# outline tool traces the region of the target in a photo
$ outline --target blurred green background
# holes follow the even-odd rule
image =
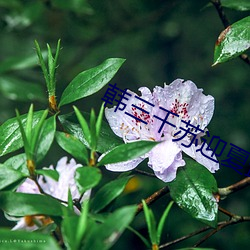
[[[215,9],[211,7],[204,8],[209,1],[157,0],[118,0],[114,1],[82,0],[0,0],[0,114],[0,124],[15,115],[15,108],[19,109],[21,113],[26,113],[31,101],[35,104],[35,110],[46,108],[46,90],[41,70],[38,66],[34,46],[34,39],[38,40],[41,47],[45,50],[48,42],[55,49],[58,38],[62,39],[62,48],[59,58],[59,67],[57,73],[57,95],[59,99],[65,87],[78,73],[99,64],[107,58],[116,57],[126,58],[125,63],[112,81],[122,88],[128,88],[138,92],[138,87],[147,86],[152,90],[155,85],[163,86],[166,81],[167,85],[177,78],[190,79],[200,88],[204,88],[204,93],[215,97],[215,109],[214,116],[208,128],[211,134],[220,136],[224,140],[250,152],[250,133],[248,129],[250,120],[249,104],[250,104],[249,66],[237,58],[227,63],[212,68],[214,44],[223,27]],[[228,250],[241,249],[248,249],[249,243],[250,223],[243,223],[226,229],[218,233],[202,246]],[[167,242],[204,226],[200,223],[195,221],[175,205],[167,221],[165,233],[161,242]],[[123,195],[116,205],[135,203],[146,197],[164,185],[161,181],[148,177],[138,177],[139,185],[137,190]],[[250,197],[249,190],[246,189],[232,195],[219,204],[233,213],[241,215],[249,215],[250,209],[249,201]],[[234,170],[223,167],[215,174],[219,187],[227,186],[242,179],[243,175],[238,174]],[[112,249],[145,249],[137,237],[126,232]],[[81,110],[89,111],[92,106],[98,111],[101,104],[101,99],[105,92],[105,88],[98,93],[75,103]],[[65,153],[54,143],[52,149],[40,167],[56,163]],[[152,206],[158,218],[170,200],[166,196],[158,201]],[[232,23],[248,15],[250,12],[239,12],[226,9],[226,13]],[[141,213],[135,220],[134,226],[141,232],[147,234],[143,217]],[[195,238],[168,249],[174,249],[193,245],[200,237]],[[72,106],[62,107],[61,113],[72,112]],[[106,178],[115,178],[117,174],[104,171]],[[35,88],[33,93],[22,94],[24,90]],[[5,219],[1,216],[1,225],[10,225]],[[249,163],[244,168],[244,174],[250,170]],[[145,162],[141,167],[147,170]],[[223,215],[219,219],[226,219]]]

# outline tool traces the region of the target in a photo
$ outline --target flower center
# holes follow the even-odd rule
[[[187,119],[191,116],[188,115],[187,107],[189,106],[189,104],[185,102],[186,103],[180,103],[176,98],[175,100],[172,104],[172,109],[170,111],[181,116],[182,118]],[[172,118],[174,118],[174,115],[172,115]]]

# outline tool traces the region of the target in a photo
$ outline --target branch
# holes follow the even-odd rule
[[[169,193],[169,189],[166,185],[166,187],[164,187],[157,191],[147,198],[145,200],[146,204],[149,205],[151,204],[166,194]],[[137,210],[136,214],[140,213],[143,209],[143,205],[141,202],[139,205],[138,203]]]
[[[155,174],[143,171],[138,169],[134,169],[134,172],[136,172],[142,175],[143,175],[156,178]]]
[[[223,198],[224,198],[230,194],[234,192],[238,191],[250,185],[250,177],[247,177],[240,181],[227,187],[223,188],[219,188],[218,191],[219,195]]]
[[[231,25],[230,24],[230,23],[226,15],[225,14],[225,13],[221,4],[221,1],[219,0],[211,0],[211,2],[215,7],[221,20],[225,29],[226,28]],[[239,57],[245,62],[249,65],[250,65],[250,60],[247,54],[241,54]]]
[[[219,231],[226,227],[230,225],[237,224],[242,222],[246,222],[250,221],[250,216],[239,216],[235,215],[230,221],[227,221],[221,222],[219,226],[215,229],[210,232],[206,235],[193,246],[193,247],[197,247],[198,246],[208,239],[210,237]]]
[[[250,221],[250,217],[246,216],[245,217],[234,215],[230,221],[223,221],[219,223],[218,222],[218,227],[210,232],[199,241],[193,246],[195,247],[199,245],[205,241],[207,239],[217,232],[226,227],[233,224],[238,224],[238,223]],[[194,236],[209,230],[213,229],[212,227],[208,226],[207,226],[189,234],[174,240],[164,244],[160,245],[159,248],[164,248],[178,243]]]
[[[196,231],[184,236],[169,242],[161,245],[160,244],[159,248],[164,248],[178,243],[194,236],[204,232],[212,228],[209,226],[202,228]]]

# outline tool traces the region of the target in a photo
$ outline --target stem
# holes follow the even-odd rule
[[[219,195],[223,198],[225,198],[230,194],[240,190],[250,185],[250,177],[247,177],[242,180],[236,183],[224,188],[220,188],[218,189]]]
[[[166,187],[164,187],[157,191],[147,198],[145,200],[146,204],[149,205],[151,204],[161,197],[168,193],[169,193],[169,189],[166,185]],[[143,205],[141,202],[139,205],[138,203],[137,210],[136,214],[140,213],[143,209]]]
[[[154,174],[143,171],[142,170],[134,169],[134,172],[139,173],[139,174],[147,176],[156,178],[156,176]]]
[[[202,243],[207,239],[217,232],[230,225],[237,224],[243,222],[245,222],[250,221],[250,217],[246,216],[243,217],[241,216],[234,215],[230,221],[223,221],[218,223],[218,227],[210,232],[205,236],[198,242],[193,246],[196,247]],[[207,226],[196,231],[179,238],[161,245],[160,244],[159,249],[171,246],[194,236],[209,230],[213,229],[212,227],[208,226]]]
[[[226,227],[230,225],[237,224],[243,222],[245,222],[250,221],[250,217],[248,216],[240,216],[234,215],[230,221],[225,221],[221,223],[218,227],[210,232],[206,235],[193,246],[196,247],[203,243],[205,241],[210,237],[219,231]]]

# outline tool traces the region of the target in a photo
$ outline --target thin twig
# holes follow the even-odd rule
[[[143,175],[156,178],[155,174],[143,171],[138,169],[134,169],[134,172],[136,172],[142,175]]]
[[[199,242],[194,245],[197,246],[203,242],[208,238],[217,232],[226,227],[233,224],[238,224],[238,223],[250,221],[250,217],[245,216],[245,217],[234,215],[234,217],[229,221],[223,221],[218,223],[218,227],[202,238]],[[164,248],[178,243],[194,236],[202,233],[209,230],[213,229],[212,227],[208,226],[207,226],[189,234],[181,237],[170,242],[168,242],[159,246],[159,248]]]
[[[151,204],[161,197],[168,193],[169,193],[169,189],[166,185],[166,187],[164,187],[157,191],[147,198],[145,200],[146,204],[149,205]],[[139,205],[138,203],[137,210],[136,214],[140,213],[143,209],[143,205],[141,202]]]
[[[197,242],[193,247],[196,247],[200,245],[209,238],[216,233],[226,227],[230,225],[237,224],[242,222],[246,222],[250,221],[250,217],[248,216],[236,216],[236,215],[229,221],[225,221],[221,224],[215,229],[210,232]]]
[[[224,198],[230,194],[234,192],[238,191],[250,185],[250,177],[247,177],[242,180],[236,183],[224,188],[219,188],[218,191],[219,195],[223,198]]]
[[[230,212],[227,210],[221,207],[218,207],[219,212],[220,211],[231,218],[235,216],[235,215]]]
[[[226,28],[231,25],[230,24],[230,23],[224,11],[220,0],[211,0],[211,2],[215,7],[221,20],[225,29]],[[239,57],[245,62],[249,65],[250,65],[250,60],[247,54],[241,54]]]
[[[187,239],[199,234],[211,229],[211,227],[209,226],[202,228],[198,230],[187,235],[183,236],[179,238],[164,244],[160,245],[159,248],[163,248],[168,247],[172,245],[176,244]]]

